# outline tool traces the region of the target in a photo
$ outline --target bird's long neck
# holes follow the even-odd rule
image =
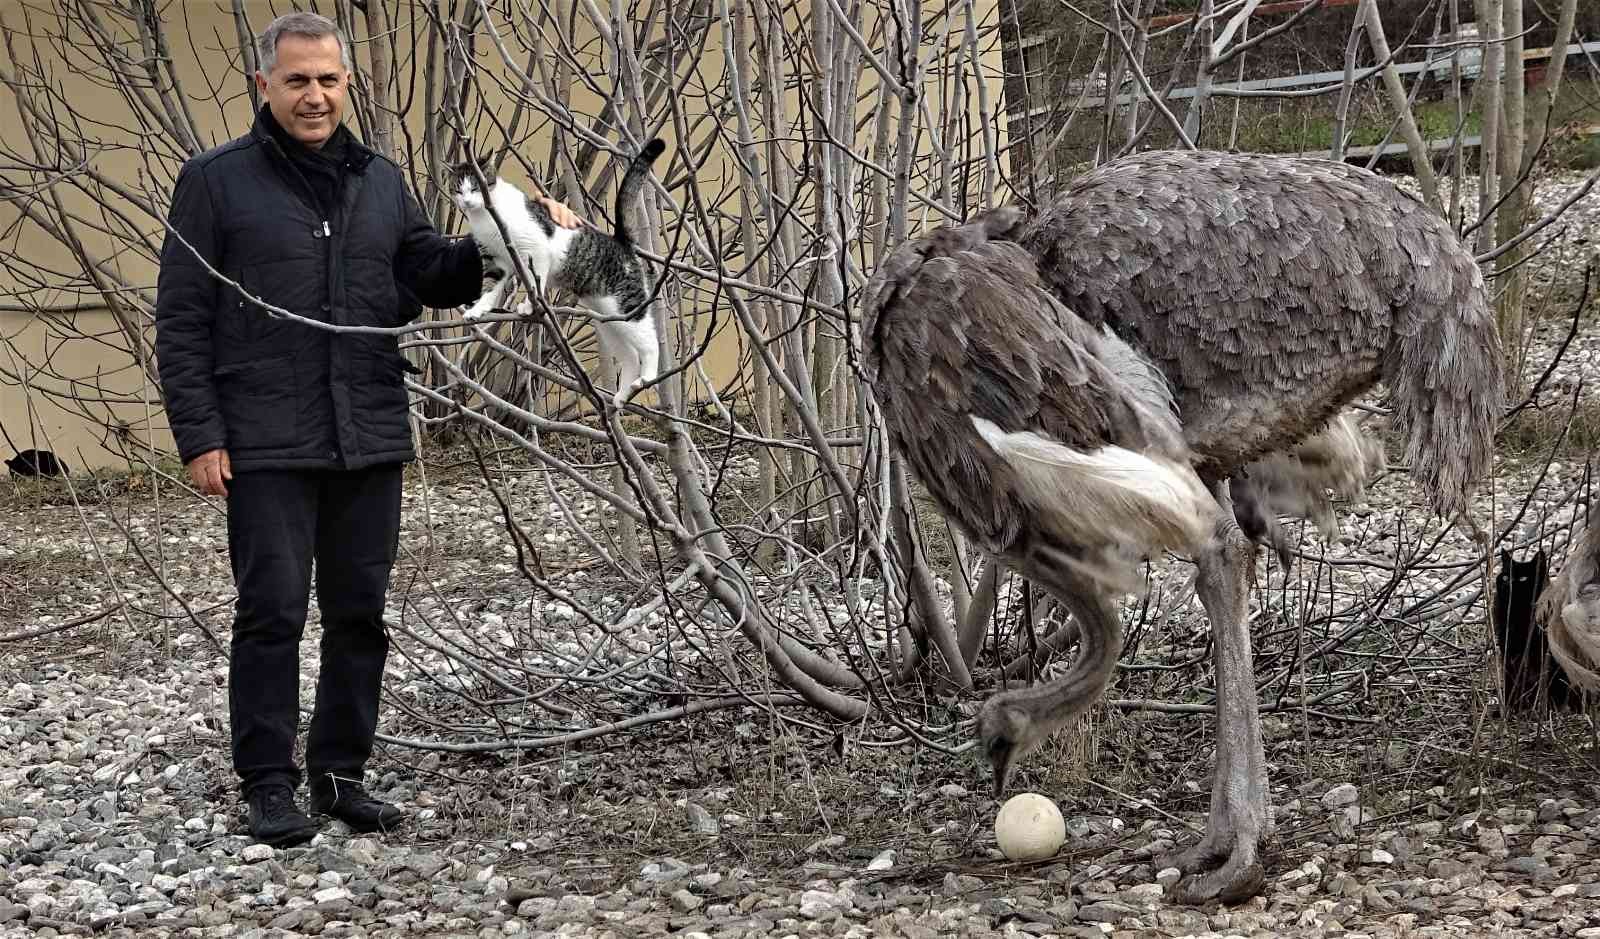
[[[1028,561],[1018,565],[1023,574],[1056,594],[1073,613],[1079,629],[1078,655],[1065,675],[1053,682],[1007,691],[995,696],[996,703],[1022,710],[1030,717],[1030,727],[1037,743],[1084,712],[1103,694],[1114,672],[1122,646],[1121,624],[1115,608],[1106,594],[1071,575],[1067,566],[1070,562],[1052,549],[1031,551]]]

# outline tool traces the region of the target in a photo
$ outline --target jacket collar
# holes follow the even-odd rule
[[[250,135],[268,145],[268,150],[287,160],[288,156],[284,149],[287,144],[282,141],[288,136],[282,131],[267,105],[263,104],[257,114]],[[377,154],[363,144],[341,123],[334,132],[336,136],[342,136],[345,153],[343,162],[346,170],[355,174],[363,174]]]

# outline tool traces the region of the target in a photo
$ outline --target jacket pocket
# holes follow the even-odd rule
[[[220,366],[213,374],[230,450],[253,450],[288,447],[296,442],[298,415],[294,360],[291,355]]]
[[[404,415],[410,408],[410,394],[403,384],[408,374],[420,374],[420,370],[408,360],[397,352],[383,350],[373,356],[370,378],[375,396],[381,408],[392,412],[396,410]]]
[[[238,274],[237,303],[232,311],[234,322],[229,334],[247,346],[257,346],[274,338],[283,329],[283,321],[268,312],[266,308],[261,306],[262,302],[276,302],[266,294],[272,293],[272,282],[258,267],[246,266]]]
[[[260,319],[268,314],[253,298],[260,296],[259,278],[253,267],[245,266],[238,275],[238,293],[236,306],[232,312],[233,318],[232,327],[227,332],[244,343],[253,343],[261,333]]]

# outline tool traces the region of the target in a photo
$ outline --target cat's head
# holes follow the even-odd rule
[[[486,196],[473,169],[473,161],[459,161],[448,166],[445,185],[457,207],[464,212],[474,212],[483,210],[486,204]],[[496,181],[499,159],[479,160],[478,165],[486,182],[491,188]]]
[[[1502,549],[1500,553],[1500,563],[1496,578],[1497,591],[1514,590],[1523,596],[1536,595],[1549,578],[1549,560],[1542,548],[1527,560],[1517,561],[1509,550]]]

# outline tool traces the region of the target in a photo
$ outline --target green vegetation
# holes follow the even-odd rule
[[[1305,102],[1246,104],[1240,113],[1237,148],[1245,151],[1287,153],[1327,150],[1333,137],[1334,101],[1313,98]],[[1558,101],[1551,130],[1558,135],[1550,144],[1550,159],[1558,166],[1578,169],[1600,167],[1600,138],[1558,133],[1562,127],[1584,128],[1600,124],[1600,81],[1569,73]],[[1394,122],[1394,113],[1370,90],[1352,101],[1348,147],[1372,146],[1382,142]],[[1448,100],[1419,101],[1414,110],[1423,138],[1430,141],[1450,139],[1456,132],[1457,119],[1456,104]],[[1218,98],[1204,142],[1207,146],[1226,148],[1232,113],[1232,103]],[[1481,133],[1481,114],[1467,113],[1463,136],[1472,137]],[[1536,119],[1536,95],[1529,94],[1530,121]],[[1389,142],[1403,142],[1397,130]]]
[[[1325,150],[1331,145],[1335,122],[1330,108],[1306,108],[1275,114],[1263,114],[1248,124],[1242,115],[1238,138],[1238,149],[1259,152],[1299,152]],[[1369,106],[1359,109],[1349,123],[1349,147],[1371,146],[1381,143],[1395,120],[1393,115]],[[1420,102],[1415,111],[1422,135],[1426,140],[1448,139],[1455,134],[1457,119],[1455,105],[1450,101]],[[1480,115],[1468,113],[1464,136],[1479,134],[1481,127]],[[1397,130],[1390,142],[1394,143],[1403,141]]]

